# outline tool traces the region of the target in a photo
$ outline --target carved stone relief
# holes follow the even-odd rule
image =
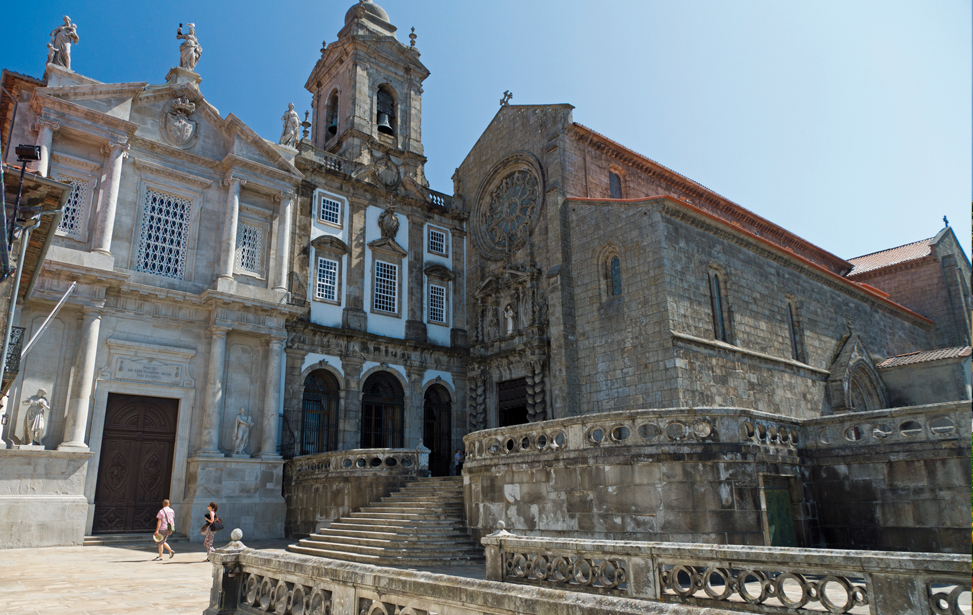
[[[179,97],[170,102],[164,109],[161,117],[162,135],[169,144],[176,147],[185,149],[195,144],[197,133],[197,122],[191,118],[197,106],[186,97]]]

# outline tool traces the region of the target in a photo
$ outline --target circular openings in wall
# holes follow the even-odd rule
[[[353,465],[352,459],[347,458],[343,460],[342,465],[345,468],[351,468]]]
[[[564,447],[566,443],[566,437],[564,432],[558,432],[554,437],[554,443],[559,447]]]
[[[681,440],[686,437],[688,430],[686,425],[677,421],[675,421],[668,424],[665,428],[665,435],[671,440]]]
[[[504,448],[506,452],[511,452],[513,451],[515,447],[515,443],[513,439],[512,438],[508,438],[504,443]]]
[[[373,457],[369,462],[370,467],[374,468],[379,467],[383,464],[383,460],[381,458],[377,457]]]
[[[825,445],[830,444],[835,441],[835,434],[833,430],[829,429],[825,429],[820,432],[818,437],[820,442]]]
[[[757,425],[756,429],[757,431],[757,436],[758,440],[762,442],[766,442],[768,438],[768,431],[766,426],[762,425]]]
[[[863,436],[863,432],[859,426],[850,426],[844,431],[844,435],[845,439],[851,442],[855,442],[861,440]]]
[[[741,426],[741,435],[745,438],[743,439],[751,440],[755,437],[756,431],[754,424],[749,421],[745,421]]]
[[[488,451],[492,454],[496,454],[500,452],[501,446],[499,440],[493,440],[489,446]]]
[[[366,460],[363,458],[359,458],[356,462],[356,466],[359,468],[364,468],[368,465],[367,464]]]
[[[893,432],[893,428],[890,424],[885,423],[875,425],[872,432],[873,436],[878,439],[883,439],[889,437]]]
[[[388,467],[393,467],[397,465],[398,463],[395,457],[389,457],[385,459],[385,465]]]
[[[535,445],[538,450],[544,450],[547,446],[548,442],[547,437],[543,434],[541,434],[536,437],[535,441]]]
[[[799,437],[797,432],[794,430],[790,430],[789,433],[790,441],[795,445],[797,445],[799,441]]]
[[[637,431],[639,436],[646,440],[652,440],[661,435],[661,429],[654,424],[642,424]]]
[[[713,434],[713,427],[708,422],[702,421],[697,421],[692,427],[694,435],[699,439],[705,439],[709,437]]]
[[[331,468],[331,459],[327,460],[323,463],[323,469],[326,470],[330,470]]]
[[[940,436],[945,436],[952,435],[955,431],[955,426],[952,421],[951,421],[945,417],[938,417],[931,421],[929,424],[930,431],[935,435]]]
[[[789,434],[786,428],[782,427],[778,431],[778,439],[782,444],[787,443],[789,438]]]
[[[767,440],[772,443],[777,441],[778,432],[776,428],[772,426],[767,426]]]
[[[597,426],[590,429],[587,434],[587,438],[589,442],[596,445],[600,444],[604,441],[606,434],[604,428]]]
[[[525,451],[530,449],[531,445],[531,441],[529,437],[528,436],[524,436],[521,441],[520,444],[520,448]]]
[[[905,437],[913,437],[922,434],[923,430],[922,425],[918,422],[914,420],[908,420],[900,424],[899,430],[901,435]]]
[[[401,460],[401,465],[406,468],[412,467],[413,466],[413,462],[412,458],[408,457],[403,457]]]
[[[628,426],[620,425],[612,428],[610,432],[610,436],[612,440],[618,442],[623,441],[627,439],[631,436],[631,431]]]

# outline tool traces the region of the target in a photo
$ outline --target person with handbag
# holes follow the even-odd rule
[[[162,561],[163,548],[168,549],[170,560],[174,557],[175,553],[173,549],[168,545],[167,540],[174,530],[174,511],[170,506],[170,501],[166,499],[162,502],[162,507],[157,514],[157,524],[153,539],[157,544],[158,550],[158,556],[152,561]]]
[[[203,561],[209,561],[208,555],[215,550],[213,546],[215,532],[223,529],[223,524],[217,515],[218,505],[214,502],[210,502],[207,507],[207,512],[205,516],[205,523],[201,529],[201,533],[204,537],[204,547],[206,548],[207,558]]]

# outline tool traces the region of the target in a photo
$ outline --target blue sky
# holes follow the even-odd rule
[[[675,170],[834,253],[847,258],[935,235],[945,214],[970,255],[970,202],[973,190],[971,4],[968,0],[881,1],[619,0],[612,3],[549,0],[472,2],[437,0],[383,0],[402,42],[414,25],[423,61],[432,73],[423,88],[423,138],[432,188],[451,193],[451,175],[496,112],[504,89],[514,92],[513,104],[569,103],[575,106],[574,119]],[[73,50],[73,69],[97,80],[162,82],[169,68],[178,63],[177,24],[194,21],[204,51],[198,67],[203,95],[225,115],[232,111],[265,138],[276,139],[287,102],[309,109],[310,94],[302,88],[318,56],[322,40],[334,41],[352,1],[194,2],[173,0],[163,3],[62,2],[8,3],[0,30],[0,66],[40,78],[50,32],[66,13],[78,24],[81,41]]]

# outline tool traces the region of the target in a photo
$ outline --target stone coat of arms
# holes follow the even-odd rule
[[[190,117],[195,111],[196,105],[187,98],[181,97],[173,100],[162,113],[162,133],[167,142],[175,147],[186,148],[193,144],[197,135],[197,122]]]

